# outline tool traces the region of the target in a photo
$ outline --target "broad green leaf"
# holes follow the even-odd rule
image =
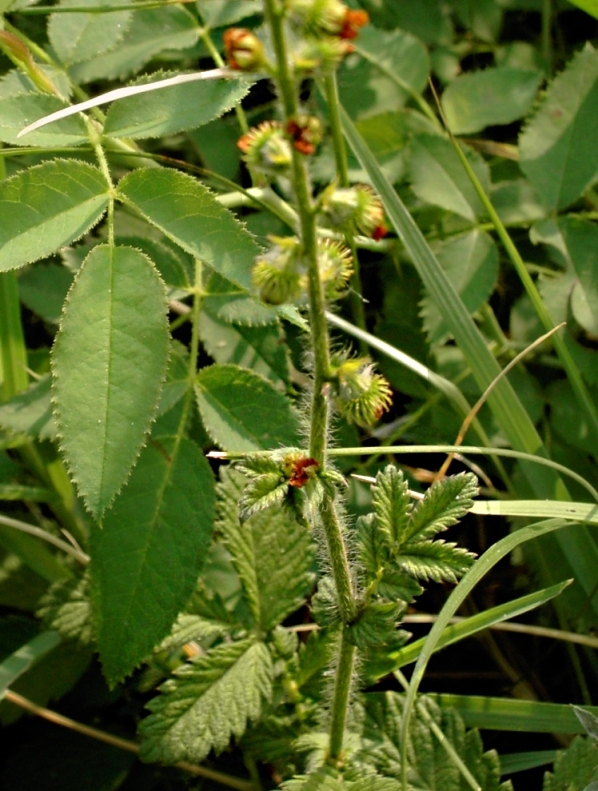
[[[571,266],[577,278],[577,282],[570,296],[571,302],[571,309],[578,323],[590,334],[598,334],[598,258],[596,252],[598,248],[598,228],[595,223],[573,217],[566,217],[559,221],[558,225],[561,232],[566,251],[567,261]]]
[[[543,75],[537,71],[505,67],[497,67],[460,75],[447,87],[442,97],[442,104],[449,126],[453,133],[458,135],[478,132],[489,126],[508,124],[526,115],[533,103]]]
[[[487,42],[495,42],[500,34],[503,12],[501,7],[503,3],[492,0],[456,0],[455,7],[457,20],[465,27],[470,29],[473,36]]]
[[[113,103],[108,110],[104,127],[104,134],[108,137],[126,137],[136,139],[157,137],[201,126],[224,114],[238,104],[249,91],[250,83],[246,81],[221,79],[189,82],[143,94],[131,96]],[[159,73],[143,79],[145,83],[172,76],[172,73]]]
[[[61,432],[61,445],[71,473],[88,508],[96,517],[100,517],[123,485],[143,445],[157,406],[167,363],[169,338],[166,318],[164,285],[150,260],[132,248],[101,245],[92,250],[78,274],[66,302],[61,327],[55,342],[53,354],[54,397],[57,421]]]
[[[290,305],[273,307],[268,306],[249,296],[247,291],[213,271],[209,277],[205,287],[206,293],[203,303],[204,307],[216,320],[230,324],[250,326],[264,326],[277,322],[279,317],[292,321],[289,311],[297,309]]]
[[[220,364],[233,363],[252,370],[276,383],[288,381],[288,353],[284,345],[280,327],[275,324],[263,327],[250,327],[242,325],[226,323],[204,309],[201,314],[199,326],[201,339],[208,353]]]
[[[372,17],[373,25],[384,28],[398,28],[411,33],[428,44],[448,44],[452,43],[453,31],[450,17],[438,0],[420,0],[416,3],[405,0],[388,0],[382,3],[378,0],[363,0],[363,5],[368,11]]]
[[[57,111],[69,105],[57,96],[46,95],[38,93],[31,93],[17,96],[12,98],[2,99],[0,103],[0,140],[13,145],[22,146],[56,147],[61,146],[76,146],[87,141],[88,137],[84,122],[80,116],[73,116],[60,120],[49,126],[33,132],[24,137],[18,138],[18,134],[23,128],[39,118]]]
[[[55,631],[47,631],[40,634],[6,658],[0,665],[0,701],[4,696],[6,689],[10,686],[37,661],[57,646],[61,641],[59,633]]]
[[[598,0],[569,0],[572,4],[580,8],[590,15],[598,19]]]
[[[274,388],[270,382],[252,371],[233,365],[216,364],[200,371],[196,379],[196,394],[198,406],[206,429],[216,442],[225,450],[245,451],[275,449],[281,446],[296,446],[298,423],[288,399]]]
[[[491,296],[498,276],[498,251],[495,243],[489,235],[476,229],[464,235],[448,240],[437,245],[434,250],[440,264],[471,315],[480,308]],[[448,327],[435,303],[429,297],[425,297],[422,303],[422,314],[431,345],[447,339]]]
[[[594,742],[586,738],[577,737],[565,750],[558,750],[555,760],[553,772],[547,772],[544,777],[543,791],[588,791],[588,784],[597,779],[598,767],[598,758]]]
[[[202,3],[199,7],[199,12],[207,27],[212,28],[227,26],[231,25],[251,15],[260,14],[263,12],[263,3],[259,0],[212,0],[208,3]]]
[[[313,557],[309,534],[293,517],[290,511],[276,505],[251,517],[242,524],[239,517],[239,501],[243,492],[245,480],[239,473],[223,472],[222,482],[218,487],[219,496],[217,524],[241,581],[249,609],[256,624],[266,631],[276,626],[301,606],[314,583],[314,575],[312,571]]]
[[[236,642],[221,644],[209,652],[176,670],[173,678],[160,687],[161,695],[150,702],[151,715],[142,722],[140,730],[144,740],[141,746],[141,755],[144,760],[171,764],[181,760],[200,763],[213,748],[218,753],[227,747],[232,736],[240,737],[245,730],[248,720],[256,720],[260,714],[263,700],[271,698],[273,669],[269,651],[264,644],[250,638]]]
[[[458,214],[466,219],[473,221],[485,213],[480,200],[449,140],[438,136],[425,134],[414,136],[411,147],[411,179],[414,192],[422,200]],[[468,149],[466,155],[485,189],[489,188],[490,183],[488,167],[480,155]]]
[[[182,344],[177,341],[173,341],[171,345],[171,352],[168,365],[166,377],[160,399],[158,410],[158,416],[165,414],[176,405],[185,394],[187,390],[191,385],[189,377],[189,356],[187,348]]]
[[[83,61],[89,61],[97,56],[116,48],[127,33],[132,15],[130,10],[107,13],[62,13],[51,14],[48,21],[48,34],[51,44],[62,63],[66,66]],[[78,6],[98,7],[97,0],[60,0],[60,8]],[[102,0],[103,5],[117,7],[122,4],[119,0]]]
[[[570,704],[551,703],[529,700],[483,696],[444,694],[432,694],[431,696],[442,709],[453,709],[458,712],[468,726],[493,730],[522,731],[537,733],[554,733],[583,734],[585,730],[575,715],[574,708]],[[592,713],[598,715],[598,706],[584,707]]]
[[[136,248],[147,255],[155,265],[166,285],[176,290],[187,292],[191,285],[192,279],[192,259],[179,248],[147,237],[137,236],[118,236],[116,240],[117,244]]]
[[[351,115],[356,118],[370,114],[393,110],[404,105],[412,95],[421,93],[425,87],[429,72],[429,57],[423,44],[412,35],[401,30],[387,32],[368,25],[362,30],[356,43],[356,54],[346,59],[338,72],[339,93],[344,106],[351,108]]]
[[[56,426],[52,414],[50,394],[51,378],[47,375],[37,382],[33,383],[27,390],[0,405],[0,428],[19,434],[24,434],[42,439],[55,439],[57,434]]]
[[[219,205],[214,196],[196,179],[171,169],[141,169],[131,173],[119,183],[118,192],[123,200],[190,254],[208,263],[220,274],[247,290],[251,288],[251,273],[255,257],[260,250],[253,238],[228,210]]]
[[[101,528],[93,526],[91,534],[91,551],[92,603],[94,611],[99,652],[108,681],[113,685],[131,672],[169,632],[173,622],[191,595],[204,562],[212,534],[214,517],[214,487],[213,476],[205,457],[194,443],[187,439],[153,438],[142,453],[127,485],[106,514]]]
[[[73,280],[73,274],[64,266],[53,263],[40,263],[23,271],[19,277],[19,293],[21,300],[27,307],[46,321],[53,324],[58,324],[66,296]]]
[[[47,256],[81,237],[101,218],[108,203],[107,184],[97,168],[79,161],[54,160],[28,169],[0,183],[0,271],[13,269]]]
[[[0,98],[1,100],[35,92],[39,95],[37,87],[27,75],[21,70],[14,69],[6,73],[0,80]],[[64,72],[53,66],[37,63],[38,67],[51,81],[63,97],[70,97],[71,93],[71,86],[68,77]]]
[[[114,49],[99,55],[90,60],[74,64],[69,71],[76,82],[85,83],[100,79],[121,79],[136,72],[155,55],[166,49],[181,49],[192,47],[197,41],[197,19],[182,6],[171,5],[158,8],[141,10],[133,12],[125,39]],[[108,14],[99,16],[112,16]]]
[[[529,182],[523,179],[499,182],[491,186],[490,197],[493,205],[503,223],[507,224],[525,222],[530,222],[543,218],[546,214],[546,210],[535,191]]]
[[[519,139],[521,168],[548,209],[561,209],[575,201],[598,177],[598,149],[593,143],[593,132],[598,124],[598,53],[588,44],[583,51],[577,53],[564,71],[559,74],[549,86],[538,110],[524,129]]]

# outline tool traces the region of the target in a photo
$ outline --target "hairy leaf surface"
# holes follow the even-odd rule
[[[246,639],[237,642],[223,644],[175,671],[174,677],[162,685],[160,696],[151,701],[148,707],[153,713],[141,724],[141,732],[144,738],[141,748],[142,759],[170,764],[182,760],[200,763],[213,748],[218,753],[227,747],[232,736],[239,737],[244,731],[248,721],[258,718],[264,700],[269,700],[272,689],[272,663],[268,649],[263,643]]]
[[[89,597],[89,576],[87,572],[81,576],[58,581],[52,584],[39,603],[39,608],[36,615],[44,621],[49,628],[58,631],[64,640],[76,640],[85,645],[91,644],[94,638],[91,608]]]
[[[210,468],[202,453],[192,441],[182,438],[178,446],[173,438],[157,438],[145,448],[126,487],[105,516],[102,528],[94,527],[91,534],[92,566],[92,600],[97,626],[98,647],[107,678],[113,684],[129,673],[169,631],[174,620],[193,592],[197,578],[205,560],[212,533],[214,517],[214,483]]]
[[[61,327],[54,346],[53,359],[54,395],[57,419],[62,435],[61,445],[69,467],[88,508],[96,517],[101,516],[125,481],[144,442],[156,409],[167,363],[169,338],[166,320],[164,286],[150,260],[140,252],[131,248],[102,245],[93,249],[77,276],[66,303]]]
[[[77,161],[55,160],[28,169],[0,183],[0,271],[13,269],[51,254],[80,237],[101,219],[108,202],[107,185],[100,171],[91,165]]]
[[[247,451],[273,449],[282,446],[293,446],[297,444],[297,420],[287,398],[273,387],[267,380],[249,370],[233,365],[222,365],[216,364],[200,371],[196,379],[196,394],[198,406],[207,431],[224,450]]]
[[[160,169],[145,170],[139,169],[126,176],[119,184],[118,191],[123,200],[142,214],[145,218],[192,255],[208,263],[219,273],[247,290],[251,288],[251,270],[259,248],[253,238],[227,209],[223,208],[214,197],[198,180],[174,170]]]

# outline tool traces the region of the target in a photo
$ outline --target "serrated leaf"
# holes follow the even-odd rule
[[[416,505],[411,514],[408,526],[402,537],[402,542],[418,541],[430,537],[454,524],[467,513],[473,504],[473,498],[478,495],[477,478],[471,473],[461,473],[436,482],[426,492],[424,498]]]
[[[239,501],[239,517],[242,524],[259,511],[263,511],[274,505],[281,505],[284,501],[289,489],[288,481],[278,471],[264,474],[255,479],[248,482]]]
[[[0,405],[0,428],[17,433],[22,433],[42,439],[56,439],[57,431],[52,412],[50,395],[51,379],[48,374],[37,382],[32,383],[28,389]]]
[[[178,247],[146,237],[136,236],[118,236],[116,240],[117,244],[133,247],[146,254],[153,262],[167,286],[178,289],[187,291],[191,286],[193,275],[193,264],[192,259]]]
[[[104,133],[107,137],[124,137],[138,139],[157,137],[199,127],[219,117],[239,103],[249,91],[250,83],[245,81],[221,79],[184,83],[140,95],[131,96],[113,103],[107,112]],[[174,73],[158,74],[142,81],[147,82],[174,76]]]
[[[142,722],[140,730],[144,739],[141,746],[141,755],[144,760],[171,764],[181,760],[200,763],[213,748],[217,753],[225,749],[233,736],[238,737],[244,732],[248,721],[257,719],[261,711],[263,700],[270,700],[272,689],[272,665],[269,651],[263,643],[247,639],[238,642],[223,644],[175,671],[174,677],[161,686],[161,695],[150,702],[151,715]]]
[[[202,17],[207,27],[214,28],[231,25],[248,16],[262,13],[263,9],[261,0],[213,0],[207,4],[202,4],[200,11]]]
[[[550,209],[561,209],[572,203],[595,181],[598,174],[598,151],[593,142],[593,131],[598,124],[598,53],[589,45],[575,55],[564,71],[559,74],[549,86],[539,109],[521,134],[519,141],[521,169],[535,188],[543,203]]]
[[[198,406],[207,431],[224,450],[249,451],[275,449],[281,446],[297,446],[297,420],[288,399],[274,388],[270,382],[251,371],[234,365],[216,365],[201,369],[196,379],[196,394]]]
[[[595,774],[598,768],[598,752],[593,741],[582,737],[576,737],[566,750],[558,751],[554,764],[553,772],[547,772],[544,777],[543,791],[580,791],[585,790],[587,785],[595,778]]]
[[[37,119],[55,112],[69,106],[65,101],[55,96],[32,93],[4,99],[0,103],[0,140],[11,145],[24,146],[54,147],[65,146],[76,146],[88,141],[87,132],[84,122],[79,115],[62,119],[49,126],[32,132],[25,137],[17,137],[20,131]]]
[[[362,650],[372,647],[381,648],[385,641],[392,636],[401,611],[405,606],[395,602],[374,602],[367,605],[366,609],[360,613],[356,621],[351,624],[348,629],[348,639]]]
[[[456,238],[445,241],[434,248],[434,252],[447,276],[454,285],[466,308],[472,314],[476,311],[490,298],[498,276],[499,259],[497,246],[489,235],[477,229]],[[445,340],[450,333],[439,309],[428,295],[422,302],[421,312],[430,344],[439,343]]]
[[[52,359],[56,415],[62,436],[61,446],[80,493],[90,511],[97,517],[101,516],[122,486],[137,458],[155,414],[167,364],[169,336],[166,318],[164,286],[150,260],[140,252],[130,248],[101,245],[94,248],[85,261],[75,280],[66,303],[61,327],[55,342]]]
[[[588,735],[596,742],[598,742],[598,717],[590,711],[578,706],[573,706],[574,712]]]
[[[182,438],[178,444],[173,438],[151,439],[143,452],[128,484],[104,518],[102,529],[94,526],[91,533],[92,602],[96,621],[98,646],[105,673],[110,683],[114,684],[128,674],[169,631],[174,620],[191,595],[205,559],[213,528],[214,514],[214,483],[210,467],[198,447],[192,441]]]
[[[166,49],[182,49],[193,46],[197,40],[197,20],[183,6],[164,6],[156,9],[146,9],[133,12],[125,39],[113,50],[97,55],[93,59],[71,65],[70,73],[75,82],[84,83],[102,79],[121,79],[136,72],[156,54]],[[108,14],[96,16],[112,16]]]
[[[449,140],[433,135],[421,134],[414,137],[411,147],[411,174],[413,190],[420,199],[455,213],[471,221],[482,216],[484,211],[480,200]],[[489,190],[490,180],[488,167],[480,155],[468,149],[464,152],[485,190]]]
[[[230,625],[222,622],[210,620],[196,614],[182,613],[178,617],[169,635],[160,643],[159,651],[171,651],[193,641],[199,641],[207,639],[212,639],[226,635],[230,630]]]
[[[508,124],[524,116],[532,106],[543,75],[539,71],[509,67],[495,67],[460,75],[448,85],[442,96],[442,104],[450,129],[457,135],[479,132],[488,126]]]
[[[41,599],[36,614],[38,618],[42,619],[49,628],[58,631],[64,640],[76,640],[85,645],[91,644],[94,639],[91,608],[89,597],[89,575],[86,571],[84,575],[54,582]]]
[[[251,273],[255,258],[260,249],[252,237],[227,209],[223,208],[209,191],[197,180],[185,174],[170,169],[140,169],[127,175],[118,185],[118,193],[126,203],[138,211],[168,237],[192,255],[208,263],[218,272],[247,291],[251,288]]]
[[[433,580],[437,582],[445,582],[456,583],[460,577],[467,571],[474,562],[475,556],[466,550],[456,546],[453,542],[435,541],[409,542],[401,551],[396,560],[398,566],[413,577],[424,581]]]
[[[0,271],[13,269],[47,256],[82,236],[101,218],[108,203],[107,183],[98,169],[85,163],[73,160],[55,160],[28,169],[0,183]]]
[[[249,326],[263,326],[278,322],[279,316],[293,322],[293,317],[288,315],[288,311],[283,313],[284,308],[297,312],[296,306],[268,306],[249,296],[246,290],[228,280],[214,271],[208,279],[205,287],[206,293],[204,300],[205,310],[218,321],[230,324]]]
[[[596,251],[598,243],[598,229],[594,223],[573,217],[567,217],[558,221],[558,225],[565,247],[567,263],[575,273],[577,281],[570,295],[571,309],[578,323],[590,334],[596,334],[598,330],[598,263],[596,257]]]
[[[218,487],[219,497],[217,526],[232,557],[233,563],[239,575],[253,620],[265,630],[269,630],[280,623],[301,605],[314,583],[314,575],[312,571],[313,556],[309,534],[292,516],[289,510],[276,506],[254,515],[242,526],[239,516],[239,500],[244,488],[245,481],[239,473],[223,472],[223,481]]]
[[[224,364],[232,363],[249,368],[276,383],[288,381],[288,352],[284,345],[281,330],[277,323],[262,327],[254,327],[228,323],[219,319],[205,308],[200,315],[200,337],[206,349],[216,362]]]
[[[173,341],[171,345],[171,351],[166,374],[166,378],[161,395],[157,413],[158,417],[166,413],[176,405],[185,394],[191,385],[189,378],[189,363],[188,359],[189,355],[187,348],[177,341]]]
[[[97,56],[114,49],[127,33],[132,16],[131,10],[125,10],[108,13],[84,13],[80,12],[51,14],[48,21],[48,35],[55,52],[65,65],[91,60]],[[97,8],[97,0],[61,0],[59,6],[63,8],[75,6],[80,7],[85,6]],[[117,7],[121,4],[120,0],[102,0],[103,5]]]
[[[408,486],[401,471],[393,465],[388,465],[383,471],[378,473],[376,477],[376,482],[372,488],[372,503],[376,518],[377,527],[384,532],[392,543],[400,543],[405,532],[411,509],[411,503],[408,491]]]

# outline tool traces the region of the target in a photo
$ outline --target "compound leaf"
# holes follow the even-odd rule
[[[548,209],[561,209],[575,201],[595,180],[598,175],[598,150],[593,141],[594,130],[598,124],[598,53],[588,44],[584,50],[576,54],[565,70],[557,76],[548,88],[540,107],[520,136],[520,166]]]
[[[167,324],[164,285],[150,260],[140,252],[131,248],[101,245],[94,248],[79,271],[66,302],[61,327],[54,346],[53,359],[54,394],[57,421],[62,434],[61,445],[72,475],[89,510],[98,518],[108,506],[126,479],[143,445],[157,406],[167,364],[169,337]]]
[[[100,171],[91,165],[77,161],[56,160],[32,167],[0,183],[0,271],[14,269],[49,255],[79,238],[100,220],[108,203],[107,185]]]
[[[107,679],[113,684],[129,673],[169,631],[174,620],[192,594],[211,539],[214,519],[214,483],[211,469],[198,447],[188,439],[159,438],[151,441],[144,450],[126,487],[105,516],[102,528],[94,527],[91,532],[92,576],[92,600],[97,628],[98,647]]]
[[[221,365],[217,364],[201,370],[197,376],[195,388],[198,406],[207,431],[224,450],[247,451],[274,449],[281,446],[297,446],[297,420],[288,399],[267,380],[252,371],[233,365]]]
[[[254,239],[235,218],[233,214],[219,204],[212,193],[197,180],[185,174],[169,169],[139,169],[129,174],[119,183],[118,192],[124,201],[139,212],[168,237],[192,255],[208,263],[218,272],[244,289],[249,290],[251,286],[251,270],[259,248]]]
[[[218,753],[227,747],[232,736],[239,737],[245,730],[248,720],[256,720],[260,714],[263,701],[271,698],[273,669],[269,652],[265,644],[248,639],[223,644],[175,671],[174,677],[160,687],[161,695],[150,702],[151,715],[143,721],[140,729],[144,739],[141,748],[141,755],[145,761],[158,761],[169,764],[182,760],[200,763],[213,748]]]
[[[441,481],[437,481],[429,488],[424,497],[414,508],[410,518],[408,527],[401,538],[405,542],[420,541],[428,538],[456,523],[473,505],[473,499],[478,493],[476,476],[471,473],[461,473]]]

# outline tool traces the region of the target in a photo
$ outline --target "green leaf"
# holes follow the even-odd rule
[[[411,513],[408,525],[404,533],[400,538],[402,544],[427,539],[457,523],[473,506],[473,499],[478,493],[477,478],[471,473],[459,473],[444,480],[435,482],[426,492],[423,500],[419,501]]]
[[[262,708],[262,701],[271,698],[273,669],[269,651],[265,645],[252,639],[247,639],[236,642],[223,644],[175,671],[173,678],[162,685],[160,696],[152,700],[148,706],[153,713],[141,723],[140,731],[144,739],[141,746],[141,755],[144,761],[157,761],[168,764],[183,760],[200,763],[212,749],[219,753],[227,747],[232,736],[239,737],[245,730],[248,720],[258,719]]]
[[[48,374],[37,382],[32,383],[28,389],[0,405],[0,428],[17,433],[21,433],[42,439],[56,439],[57,430],[52,413],[50,394],[51,379]]]
[[[97,168],[79,161],[54,160],[28,169],[0,183],[0,271],[13,269],[47,256],[81,237],[101,218],[108,203],[107,184]]]
[[[154,263],[164,281],[170,288],[187,291],[191,288],[193,266],[192,259],[179,248],[167,243],[160,242],[151,238],[139,236],[118,236],[116,240],[117,244],[136,248],[147,255]]]
[[[265,630],[271,629],[300,607],[314,583],[314,575],[312,571],[313,557],[309,535],[304,527],[295,520],[289,510],[274,505],[266,511],[255,514],[245,524],[240,523],[239,504],[246,480],[237,473],[227,471],[222,473],[222,482],[218,487],[219,496],[217,524],[241,581],[249,609],[256,624]]]
[[[14,69],[4,74],[0,81],[0,98],[2,100],[25,94],[35,93],[40,96],[38,89],[29,76],[24,72],[19,69]],[[70,97],[72,91],[68,76],[62,71],[54,66],[38,63],[37,66],[52,82],[59,92],[62,97]]]
[[[289,312],[294,310],[299,317],[296,307],[290,305],[273,307],[268,306],[249,296],[246,290],[215,272],[209,276],[206,285],[206,294],[204,300],[204,308],[215,320],[229,324],[248,326],[264,326],[277,322],[279,317],[290,321],[297,322]]]
[[[251,289],[251,273],[255,257],[259,252],[259,248],[252,237],[227,209],[223,208],[209,191],[196,179],[171,169],[138,169],[127,176],[119,183],[118,190],[120,197],[176,243],[192,255],[210,264],[216,271],[246,290]]]
[[[76,640],[85,645],[91,644],[94,639],[91,608],[89,597],[89,573],[80,576],[54,582],[41,599],[36,615],[43,620],[49,629],[56,630],[64,640]]]
[[[141,253],[131,248],[100,245],[92,250],[78,273],[66,303],[61,327],[56,339],[52,357],[56,415],[62,436],[61,445],[72,475],[89,510],[97,517],[101,516],[123,485],[143,445],[156,411],[159,396],[166,370],[169,337],[166,318],[164,285],[150,260]]]
[[[372,648],[379,650],[384,643],[393,635],[401,612],[405,607],[404,603],[390,602],[372,602],[359,615],[357,619],[347,628],[348,639],[361,650]]]
[[[421,134],[414,137],[411,147],[411,172],[412,186],[416,195],[422,200],[455,213],[472,222],[486,213],[478,196],[449,140],[433,135]],[[488,167],[480,155],[466,148],[466,155],[485,189],[489,189],[490,181]]]
[[[488,126],[508,124],[526,115],[533,103],[543,75],[537,71],[508,67],[498,67],[461,75],[448,85],[442,97],[442,106],[452,132],[457,135],[479,132]]]
[[[35,663],[60,644],[60,634],[55,631],[47,631],[38,635],[15,651],[0,664],[0,701],[4,696],[6,689],[10,686]]]
[[[297,420],[288,399],[275,389],[270,382],[253,372],[234,365],[221,365],[217,364],[201,370],[197,376],[195,388],[198,406],[207,431],[224,450],[249,451],[275,449],[281,446],[297,446]]]
[[[181,647],[187,643],[194,641],[200,641],[208,639],[212,640],[217,637],[222,637],[230,632],[230,625],[222,622],[211,620],[195,614],[181,613],[178,617],[170,633],[160,644],[158,648],[159,651],[172,651]]]
[[[408,485],[401,471],[393,465],[387,465],[385,469],[377,474],[375,483],[372,488],[372,503],[378,528],[386,535],[392,544],[401,544],[407,527],[411,510],[411,502],[408,490]]]
[[[111,138],[126,137],[136,139],[152,138],[190,129],[194,129],[219,117],[239,103],[249,91],[250,83],[246,81],[221,79],[190,82],[164,88],[148,93],[131,96],[113,103],[108,110],[104,127],[104,134]],[[154,82],[158,79],[172,77],[175,73],[158,73],[142,79],[140,83]]]
[[[115,49],[128,31],[133,12],[125,10],[108,13],[62,13],[51,14],[48,21],[48,34],[51,44],[59,58],[66,65],[91,60],[104,53]],[[60,0],[59,7],[88,6],[94,9],[98,5],[97,0]],[[121,0],[102,0],[102,5],[119,7]]]
[[[573,706],[574,711],[587,734],[596,742],[598,742],[598,717],[593,713],[578,706]]]
[[[176,405],[185,394],[191,385],[189,378],[189,363],[188,359],[189,355],[186,347],[178,341],[172,341],[171,346],[171,352],[166,375],[166,380],[162,391],[158,408],[158,417],[166,413]]]
[[[261,14],[263,10],[263,6],[261,0],[212,0],[207,4],[203,4],[199,10],[202,17],[207,27],[212,28],[227,26],[231,25],[251,15]]]
[[[33,536],[0,524],[0,545],[23,561],[29,568],[36,572],[39,577],[52,583],[70,576],[70,572],[59,561],[57,557],[46,548],[46,543]]]
[[[55,112],[69,106],[64,100],[54,96],[36,93],[34,94],[23,94],[15,97],[4,99],[0,102],[0,140],[13,145],[22,146],[56,147],[61,146],[77,146],[87,141],[88,137],[84,122],[79,115],[62,119],[47,127],[32,132],[25,137],[17,137],[21,130],[37,119]]]
[[[590,15],[597,19],[598,19],[598,0],[569,0],[572,4],[580,8]]]
[[[498,251],[495,243],[489,235],[476,229],[459,237],[442,242],[433,249],[444,271],[455,287],[465,306],[472,315],[491,297],[498,275]],[[440,310],[430,297],[426,296],[422,302],[422,314],[424,321],[424,327],[428,334],[430,344],[439,343],[446,339],[449,333],[447,325],[443,319]]]
[[[591,781],[596,779],[595,774],[598,769],[598,756],[594,742],[586,738],[577,737],[566,750],[558,750],[554,765],[554,773],[547,772],[544,777],[543,791],[582,791]]]
[[[405,104],[413,94],[420,94],[426,86],[430,67],[428,54],[423,44],[412,35],[401,30],[386,32],[369,25],[361,31],[356,46],[356,55],[346,59],[338,71],[339,93],[343,104],[351,109],[352,116],[356,118],[369,114],[395,110]]]
[[[593,131],[598,124],[598,53],[588,44],[582,51],[576,54],[563,72],[557,76],[548,88],[540,107],[520,136],[520,166],[548,209],[562,209],[572,203],[595,181],[598,174],[598,150],[593,144]]]
[[[593,222],[573,217],[562,218],[558,223],[566,248],[567,264],[571,266],[577,278],[577,282],[571,294],[571,309],[578,323],[590,334],[598,334],[598,262],[596,258],[596,251],[598,243],[598,229]]]
[[[199,328],[201,340],[209,354],[220,364],[232,363],[252,370],[277,384],[288,381],[288,352],[284,344],[279,324],[273,324],[262,327],[254,327],[228,323],[217,318],[205,307],[200,316]]]
[[[213,529],[214,513],[214,486],[212,473],[204,456],[194,443],[187,439],[153,438],[143,452],[128,484],[105,516],[102,528],[94,527],[91,533],[91,549],[92,601],[96,622],[98,646],[105,673],[110,683],[114,684],[132,671],[160,640],[167,635],[173,622],[191,595],[205,560]]]
[[[136,72],[155,55],[166,49],[181,49],[192,47],[197,41],[197,20],[184,7],[172,5],[155,9],[146,9],[133,12],[125,39],[112,50],[88,60],[73,65],[69,71],[75,82],[84,83],[102,79],[121,79]],[[112,16],[112,14],[94,16]]]
[[[19,293],[21,300],[27,307],[49,323],[58,324],[65,299],[73,279],[72,273],[64,266],[51,263],[41,263],[25,269],[19,277]]]

